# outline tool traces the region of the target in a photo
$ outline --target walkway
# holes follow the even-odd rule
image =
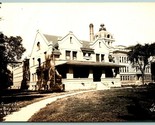
[[[11,113],[13,114],[8,115],[5,117],[3,118],[5,119],[4,122],[9,122],[7,121],[14,122],[25,121],[25,122],[29,120],[32,116],[34,114],[40,110],[40,109],[45,107],[46,105],[55,101],[58,99],[66,97],[71,96],[78,94],[85,93],[83,92],[97,91],[95,90],[89,90],[85,91],[82,91],[69,94],[63,95],[58,96],[45,99],[38,102],[32,103],[34,104],[26,105],[28,106],[21,108],[19,111],[15,112]]]

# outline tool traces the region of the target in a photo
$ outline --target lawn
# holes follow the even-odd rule
[[[90,92],[60,99],[48,105],[37,113],[32,116],[29,120],[31,122],[123,122],[125,121],[130,122],[134,122],[155,121],[155,89],[145,87],[143,88],[124,88],[105,90]]]

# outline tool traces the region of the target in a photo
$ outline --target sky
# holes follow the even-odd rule
[[[0,22],[0,29],[5,35],[10,36],[21,36],[23,39],[23,45],[27,50],[26,54],[30,54],[37,30],[39,29],[42,33],[47,34],[62,36],[64,36],[70,32],[68,31],[72,31],[78,39],[83,40],[89,40],[89,24],[92,23],[94,24],[94,33],[97,33],[100,27],[100,24],[105,24],[106,29],[114,35],[115,41],[114,45],[126,45],[124,46],[133,45],[139,43],[143,44],[146,43],[150,43],[155,42],[155,2],[99,2],[95,3],[95,2],[91,3],[85,2],[87,3],[58,3],[54,2],[44,3],[20,3],[14,2],[16,3],[2,3],[0,11],[0,16],[2,19]]]

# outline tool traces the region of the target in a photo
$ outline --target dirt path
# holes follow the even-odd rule
[[[93,90],[86,90],[88,91],[73,92],[62,95],[57,96],[53,97],[54,96],[50,97],[49,97],[45,99],[34,103],[26,106],[26,107],[21,108],[19,111],[15,112],[11,113],[13,114],[8,115],[5,117],[4,118],[5,120],[3,121],[28,121],[28,119],[30,119],[33,114],[34,114],[42,108],[47,106],[45,105],[49,105],[48,104],[53,102],[57,100],[58,99],[63,98],[65,97],[74,95],[79,94],[90,91],[95,91]]]

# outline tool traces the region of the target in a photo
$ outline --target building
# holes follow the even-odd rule
[[[119,69],[120,75],[121,84],[124,85],[141,85],[142,83],[142,76],[140,70],[139,71],[138,66],[133,67],[130,62],[128,58],[127,54],[130,50],[125,46],[119,45],[120,46],[115,46],[113,53],[114,54],[112,54],[115,59],[115,60],[117,63],[118,64],[124,65],[124,67],[122,67]],[[145,70],[145,74],[144,78],[146,84],[147,83],[151,81],[151,66],[150,64],[146,66]]]
[[[37,31],[29,61],[30,76],[29,81],[29,89],[36,89],[37,77],[36,68],[37,70],[38,65],[42,65],[45,61],[47,57],[52,59],[57,71],[62,75],[62,82],[64,83],[68,90],[71,89],[91,88],[106,89],[113,87],[121,87],[122,84],[132,83],[136,83],[140,82],[140,75],[139,71],[132,67],[127,57],[127,51],[125,46],[118,46],[114,47],[112,42],[116,42],[112,34],[106,30],[104,24],[101,24],[98,32],[94,35],[94,28],[93,24],[89,25],[90,40],[87,41],[78,39],[73,32],[70,32],[64,36],[59,36],[43,34],[39,30]],[[22,67],[17,67],[19,68],[14,69],[14,86],[19,87],[22,80],[20,80],[22,77]],[[146,70],[148,74],[147,78],[150,78],[150,66]]]

